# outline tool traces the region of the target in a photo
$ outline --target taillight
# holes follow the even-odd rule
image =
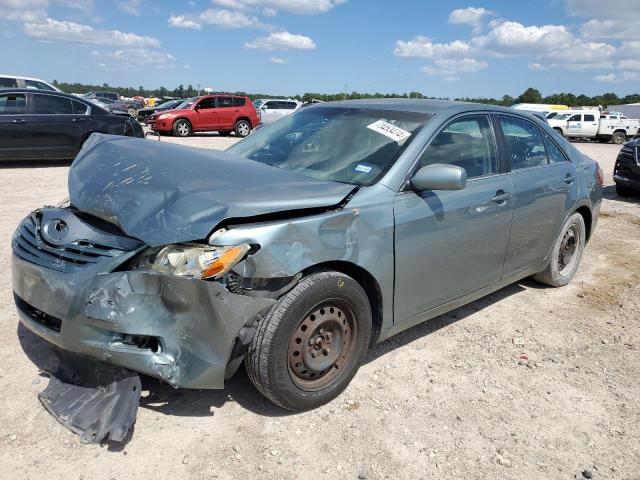
[[[598,184],[603,185],[604,181],[604,176],[603,171],[599,164],[597,164],[596,178],[598,183]]]

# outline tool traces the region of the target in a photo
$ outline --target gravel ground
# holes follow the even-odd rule
[[[561,289],[545,288],[528,280],[509,286],[485,298],[409,330],[373,348],[348,390],[331,404],[310,412],[292,415],[273,406],[255,390],[242,370],[223,391],[177,391],[150,378],[143,378],[144,391],[132,440],[123,448],[117,445],[83,445],[40,406],[36,396],[48,383],[39,370],[51,360],[46,344],[19,326],[12,299],[10,275],[10,237],[19,220],[32,209],[65,198],[68,164],[3,165],[0,189],[0,265],[5,276],[0,279],[0,317],[4,327],[0,332],[0,478],[101,479],[139,477],[229,479],[233,478],[296,479],[304,478],[357,479],[399,478],[640,479],[640,329],[637,322],[640,309],[640,201],[617,198],[610,179],[618,146],[584,143],[576,146],[599,161],[606,173],[606,192],[600,222],[573,283]],[[206,148],[225,148],[236,139],[203,135],[180,142]]]

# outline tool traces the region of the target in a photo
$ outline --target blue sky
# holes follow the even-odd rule
[[[640,91],[640,0],[617,0],[613,9],[607,0],[436,1],[422,0],[196,0],[187,2],[154,0],[0,0],[1,73],[29,75],[51,80],[124,86],[173,87],[190,84],[222,90],[291,95],[312,92],[332,93],[341,91],[398,92],[418,91],[427,95],[452,97],[517,95],[531,85],[546,94],[563,91],[592,95],[610,91],[623,95]]]

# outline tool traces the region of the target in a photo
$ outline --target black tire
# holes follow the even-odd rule
[[[627,186],[616,183],[616,194],[619,196],[624,197],[628,197],[632,196],[636,193],[634,190]]]
[[[360,285],[349,276],[333,271],[314,273],[304,278],[274,305],[266,317],[259,324],[246,354],[245,363],[248,376],[259,391],[272,402],[288,410],[301,411],[318,407],[337,397],[347,386],[358,370],[365,356],[371,336],[372,322],[371,308],[367,295]],[[323,325],[334,334],[328,342],[324,344]],[[339,332],[350,324],[352,334]],[[325,362],[327,366],[313,362]],[[314,371],[319,375],[314,379]],[[322,343],[318,349],[318,340]]]
[[[178,137],[186,137],[190,136],[192,132],[192,128],[190,122],[184,119],[180,119],[173,123],[173,134]]]
[[[598,137],[597,139],[599,143],[609,143],[609,140],[611,140],[607,137]]]
[[[562,136],[563,136],[563,132],[561,128],[555,128],[553,129],[557,132]]]
[[[235,125],[235,131],[236,135],[242,138],[243,138],[249,135],[252,129],[251,124],[246,120],[238,120]]]
[[[620,145],[624,143],[626,139],[626,134],[622,132],[618,131],[619,132],[614,132],[611,138],[612,142],[617,145]]]
[[[567,285],[574,277],[578,269],[584,249],[586,241],[586,229],[584,220],[581,214],[575,212],[565,222],[553,246],[549,263],[545,270],[533,276],[534,279],[544,284],[555,287]],[[568,255],[573,247],[573,252],[569,257]]]

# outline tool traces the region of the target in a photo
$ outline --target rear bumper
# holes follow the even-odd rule
[[[31,263],[13,254],[12,259],[12,277],[17,309],[21,322],[35,334],[65,350],[86,355],[160,379],[175,387],[198,388],[223,388],[225,376],[232,374],[242,359],[232,362],[232,372],[228,367],[234,344],[252,332],[254,323],[275,301],[232,294],[221,284],[143,271],[101,273],[92,267],[73,273],[60,272]]]

